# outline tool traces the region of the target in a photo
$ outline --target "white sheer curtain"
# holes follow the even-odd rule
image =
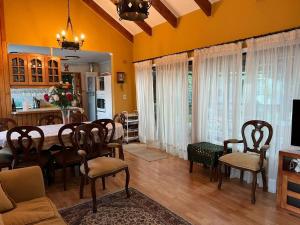
[[[259,119],[267,121],[273,126],[274,132],[271,147],[268,152],[268,167],[269,191],[276,192],[276,183],[278,159],[278,151],[285,148],[290,147],[291,135],[292,99],[300,99],[300,31],[296,30],[291,32],[278,34],[262,38],[247,40],[247,47],[246,75],[245,84],[245,96],[244,109],[245,121],[251,119]]]
[[[187,159],[187,145],[189,142],[189,137],[188,133],[189,129],[188,112],[188,57],[186,53],[164,57],[156,60],[156,83],[157,105],[157,120],[156,133],[158,142],[161,148],[165,149],[168,153]]]
[[[237,138],[240,136],[241,124],[241,110],[242,70],[242,48],[240,43],[236,44],[231,44],[213,47],[195,51],[193,73],[193,110],[192,135],[193,143],[202,141],[223,145],[224,140],[230,138]]]
[[[135,78],[136,82],[137,102],[137,106],[139,114],[139,138],[142,143],[153,144],[155,137],[155,127],[154,104],[153,84],[152,67],[152,63],[151,60],[135,64]]]

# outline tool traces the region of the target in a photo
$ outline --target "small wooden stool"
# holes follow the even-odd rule
[[[190,173],[192,173],[193,167],[193,162],[200,163],[210,167],[210,181],[214,180],[213,179],[213,173],[216,174],[217,170],[218,161],[219,157],[223,155],[224,147],[224,146],[214,144],[206,142],[199,142],[201,143],[189,144],[187,148],[188,154],[188,159],[190,162]],[[228,152],[231,152],[231,149],[228,149]]]

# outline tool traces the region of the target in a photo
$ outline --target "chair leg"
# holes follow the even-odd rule
[[[193,161],[190,161],[190,165],[189,172],[192,173],[193,169]]]
[[[119,150],[119,158],[123,160],[124,160],[124,153],[122,144],[121,144],[118,150]]]
[[[242,170],[240,170],[240,183],[243,183],[244,173],[244,171]]]
[[[222,164],[223,163],[219,162],[218,169],[218,176],[219,178],[218,189],[221,190],[222,180]]]
[[[229,166],[227,166],[227,178],[230,178],[231,171],[231,167]]]
[[[252,186],[251,195],[251,203],[254,204],[255,204],[256,198],[255,199],[255,194],[257,182],[257,173],[255,172],[251,173],[253,174]]]
[[[106,189],[105,182],[105,177],[102,177],[102,185],[104,191]]]
[[[97,212],[96,197],[96,189],[95,185],[96,187],[95,179],[91,179],[91,191],[92,195],[93,209],[93,213],[96,213]]]
[[[63,186],[65,192],[66,190],[66,169],[64,166],[62,171],[63,179]]]
[[[129,186],[130,176],[129,169],[127,168],[125,169],[126,177],[126,181],[125,188],[128,199],[130,197]]]
[[[266,176],[266,172],[264,168],[261,172],[262,173],[263,187],[263,191],[266,192],[268,191],[268,186]]]
[[[83,194],[85,182],[85,177],[82,173],[80,176],[81,176],[80,183],[80,199],[84,198],[83,197]]]

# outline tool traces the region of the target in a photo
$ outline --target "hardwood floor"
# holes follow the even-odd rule
[[[131,176],[130,186],[137,189],[193,224],[210,225],[214,224],[219,225],[229,224],[258,225],[271,225],[275,224],[282,225],[293,225],[300,224],[300,218],[290,214],[285,211],[276,208],[275,194],[263,192],[260,187],[257,191],[257,200],[255,205],[250,204],[250,186],[246,184],[240,184],[238,179],[228,181],[224,181],[221,192],[217,188],[217,182],[209,182],[209,170],[199,165],[195,165],[193,174],[189,174],[189,162],[181,159],[170,156],[169,158],[152,162],[148,162],[125,152],[125,158],[129,165]],[[59,173],[55,184],[47,188],[47,195],[51,198],[58,208],[68,207],[83,201],[90,200],[90,185],[85,186],[84,199],[79,201],[79,178],[68,176],[67,191],[63,191],[63,186]],[[108,193],[117,191],[123,188],[125,183],[125,175],[122,174],[107,178],[107,186],[105,191],[102,191],[101,178],[97,184],[97,198]]]

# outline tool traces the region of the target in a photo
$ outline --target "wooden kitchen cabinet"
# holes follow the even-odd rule
[[[55,57],[44,55],[39,54],[19,53],[11,53],[7,55],[9,60],[10,82],[11,86],[43,86],[54,85],[61,81],[61,63],[59,57]]]
[[[53,85],[61,81],[61,67],[60,58],[58,57],[45,57],[46,71],[46,76],[48,84]]]
[[[28,71],[29,69],[28,75],[29,85],[43,85],[47,84],[45,70],[45,64],[44,57],[40,55],[36,55],[30,54],[28,57]]]
[[[9,60],[9,61],[10,81],[11,85],[27,85],[28,83],[28,73],[27,60],[27,56],[23,54],[9,54],[8,58]]]

